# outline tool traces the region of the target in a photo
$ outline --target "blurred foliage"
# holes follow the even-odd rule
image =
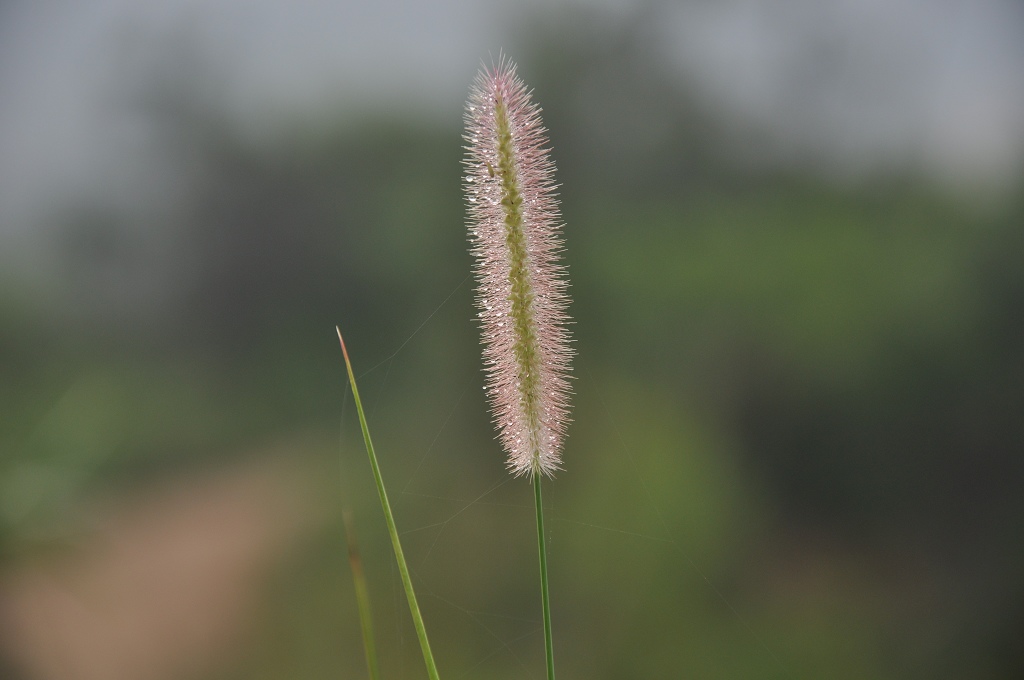
[[[644,39],[644,22],[567,32],[554,20],[530,45],[521,71],[544,108],[561,181],[578,351],[575,412],[562,475],[547,487],[557,664],[564,678],[950,678],[1017,677],[1024,668],[1018,639],[1024,622],[1024,551],[1019,540],[1024,509],[1024,319],[1024,200],[981,211],[900,175],[851,188],[800,169],[744,165],[726,140],[729,129],[666,76]],[[9,565],[82,534],[77,508],[96,494],[138,489],[173,472],[211,468],[304,435],[324,471],[342,465],[341,479],[319,475],[334,510],[315,540],[283,563],[265,594],[254,639],[218,677],[363,677],[362,648],[337,509],[355,507],[374,601],[384,676],[418,677],[420,662],[351,409],[333,325],[340,322],[349,343],[440,667],[445,677],[539,677],[542,652],[529,486],[507,479],[483,403],[462,215],[459,128],[426,128],[410,118],[380,117],[254,142],[237,133],[199,98],[156,87],[165,144],[190,181],[173,220],[154,214],[146,225],[96,206],[68,209],[58,249],[65,259],[58,292],[36,300],[12,282],[0,289],[0,529]],[[153,268],[170,271],[145,304],[111,304],[123,288],[148,289]],[[156,253],[133,247],[134,231],[165,230],[168,241]]]

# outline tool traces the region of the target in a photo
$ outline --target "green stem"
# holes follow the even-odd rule
[[[357,604],[360,620],[366,658],[370,680],[379,680],[379,674],[374,640],[369,592],[360,556],[351,512],[345,508],[343,516],[348,546],[349,558],[354,582]]]
[[[547,672],[547,680],[554,680],[554,669],[551,622],[548,574],[541,488],[541,474],[534,472],[533,477],[535,495],[541,584],[546,664]]]
[[[439,680],[438,672],[431,651],[425,627],[415,595],[413,586],[381,475],[351,364],[339,329],[337,329],[343,352],[350,384],[356,406],[366,448],[385,517],[406,595],[430,680]]]

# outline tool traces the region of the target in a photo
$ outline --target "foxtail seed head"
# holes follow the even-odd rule
[[[539,109],[532,101],[512,62],[501,60],[497,67],[480,71],[474,84],[466,109],[466,149],[464,185],[468,203],[470,250],[474,257],[487,393],[500,439],[508,455],[507,467],[515,475],[552,474],[560,468],[561,449],[568,421],[569,373],[572,354],[567,326],[568,286],[564,266],[559,263],[562,245],[553,171]]]

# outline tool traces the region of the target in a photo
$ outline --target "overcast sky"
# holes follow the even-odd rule
[[[910,162],[949,182],[1005,183],[1017,180],[1024,151],[1024,3],[1013,0],[696,0],[685,2],[514,0],[377,0],[369,3],[346,0],[147,0],[16,0],[0,5],[0,236],[24,232],[51,208],[55,197],[134,193],[153,165],[145,123],[116,107],[119,82],[142,62],[165,53],[148,45],[186,35],[200,62],[209,64],[223,106],[240,125],[252,127],[296,117],[316,118],[317,112],[417,106],[428,116],[460,119],[465,91],[481,59],[505,46],[522,13],[567,5],[586,6],[615,20],[645,3],[658,14],[665,54],[691,82],[696,82],[708,103],[742,124],[756,123],[774,131],[779,152],[859,173]]]

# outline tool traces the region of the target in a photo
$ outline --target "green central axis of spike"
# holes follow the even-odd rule
[[[538,357],[532,310],[534,296],[528,268],[528,256],[522,210],[522,201],[516,169],[515,152],[506,104],[499,95],[495,104],[495,116],[498,139],[498,170],[502,183],[502,204],[505,216],[505,238],[510,258],[509,272],[511,312],[516,338],[514,349],[518,371],[519,398],[528,422],[533,474],[540,474],[540,444],[538,437],[540,430],[540,417],[537,393]]]

